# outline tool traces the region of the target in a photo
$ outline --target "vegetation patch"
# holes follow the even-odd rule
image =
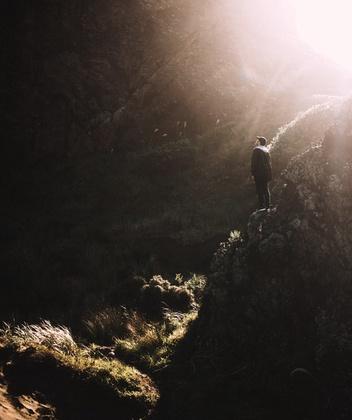
[[[110,418],[114,412],[119,412],[119,418],[125,419],[140,418],[147,416],[154,407],[159,397],[159,392],[149,377],[136,369],[123,363],[116,359],[110,360],[105,357],[97,357],[91,349],[76,343],[68,329],[64,327],[56,327],[46,321],[38,325],[25,325],[13,328],[7,325],[1,330],[1,348],[7,362],[4,368],[5,375],[11,386],[18,392],[28,392],[39,391],[44,393],[57,408],[59,417],[68,418],[76,418],[73,414],[79,412],[80,418]]]
[[[142,319],[135,314],[130,321],[131,328],[130,333],[126,338],[115,338],[115,354],[120,358],[148,372],[153,373],[162,369],[169,365],[173,353],[176,346],[184,337],[190,325],[197,317],[198,311],[194,310],[186,314],[166,311],[162,322],[148,322]]]
[[[106,355],[110,357],[116,357],[151,374],[167,366],[177,344],[185,335],[191,324],[197,317],[206,283],[206,277],[199,275],[194,275],[186,280],[178,273],[174,279],[168,280],[159,275],[153,277],[148,281],[140,277],[135,278],[138,284],[139,294],[137,309],[129,309],[123,306],[117,307],[109,306],[91,313],[83,320],[82,334],[90,344],[90,348],[95,354]]]

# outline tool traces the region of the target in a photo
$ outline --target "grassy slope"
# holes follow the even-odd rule
[[[13,391],[30,393],[36,391],[42,392],[51,403],[56,407],[58,416],[66,419],[75,418],[83,418],[87,415],[91,418],[106,418],[118,409],[122,419],[130,419],[136,417],[145,417],[155,405],[159,397],[158,390],[148,376],[116,359],[110,360],[101,356],[95,356],[90,348],[79,345],[75,342],[67,329],[53,326],[48,322],[35,326],[26,326],[3,330],[1,338],[1,360],[7,364],[4,368],[5,377],[9,382]]]

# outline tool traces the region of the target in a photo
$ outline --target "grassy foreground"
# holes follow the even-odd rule
[[[117,410],[121,419],[143,418],[148,415],[155,406],[159,397],[159,392],[151,379],[146,375],[118,360],[96,355],[91,348],[79,344],[75,341],[67,328],[54,326],[45,321],[38,325],[24,325],[13,328],[7,325],[1,330],[0,347],[0,359],[4,365],[3,369],[6,377],[15,392],[27,392],[40,391],[57,407],[58,417],[67,419],[74,418],[106,418]]]

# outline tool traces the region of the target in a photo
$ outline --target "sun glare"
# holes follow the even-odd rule
[[[351,45],[352,35],[352,0],[296,0],[297,21],[299,33],[302,40],[310,45],[318,52],[328,57],[341,66],[352,70],[352,49]]]

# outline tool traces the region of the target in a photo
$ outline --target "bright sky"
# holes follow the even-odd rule
[[[309,44],[318,52],[323,54],[336,62],[344,68],[352,69],[352,0],[294,0],[297,10],[297,19],[299,32],[302,40]]]

